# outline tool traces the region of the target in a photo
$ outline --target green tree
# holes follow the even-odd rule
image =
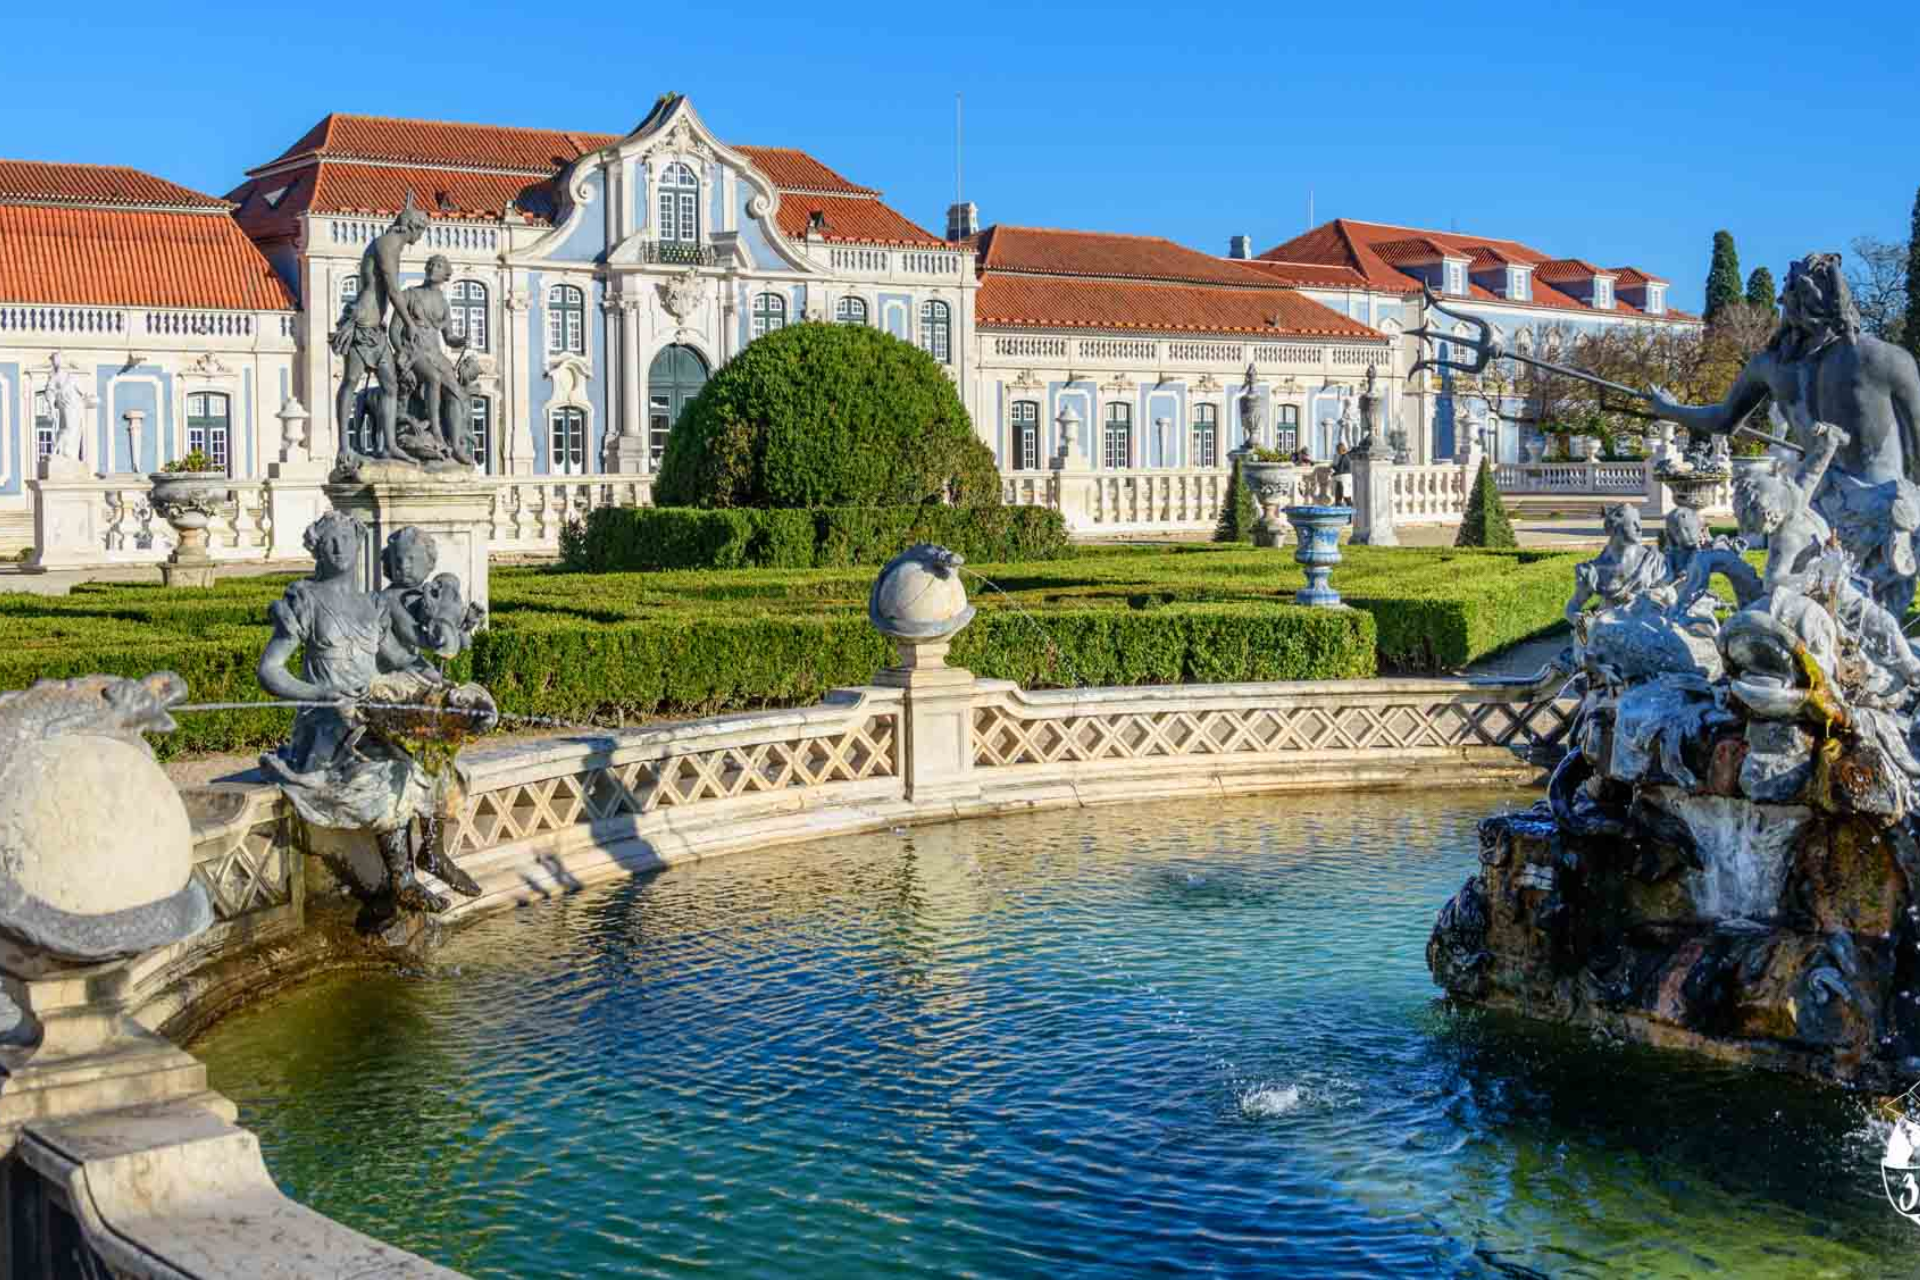
[[[1706,283],[1705,319],[1711,324],[1724,307],[1744,301],[1737,251],[1732,233],[1723,229],[1714,234],[1710,271]]]
[[[1490,460],[1483,456],[1473,490],[1455,541],[1455,547],[1512,548],[1518,544],[1500,497]]]
[[[1907,256],[1906,283],[1906,312],[1902,341],[1907,350],[1920,359],[1920,191],[1917,191],[1913,208]]]
[[[1251,543],[1260,511],[1249,487],[1242,480],[1240,456],[1233,456],[1228,490],[1223,499],[1220,515],[1211,540],[1217,543]]]
[[[762,336],[714,374],[686,409],[670,435],[654,490],[662,506],[795,508],[915,505],[948,496],[959,505],[990,506],[1001,500],[1000,477],[991,452],[978,438],[956,391],[942,367],[921,349],[872,327],[802,323]]]
[[[1765,312],[1770,319],[1778,319],[1777,297],[1778,291],[1770,270],[1764,266],[1758,266],[1748,275],[1744,300],[1748,305]]]

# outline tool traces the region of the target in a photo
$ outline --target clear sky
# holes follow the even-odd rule
[[[727,141],[804,147],[938,233],[954,189],[954,94],[965,95],[965,187],[987,221],[1158,234],[1215,253],[1242,232],[1262,251],[1304,228],[1310,187],[1316,213],[1521,239],[1553,254],[1642,266],[1673,280],[1678,305],[1698,309],[1714,229],[1734,231],[1744,271],[1845,244],[1860,233],[1905,240],[1920,169],[1920,24],[1896,4],[1661,3],[1612,5],[1206,4],[758,4],[372,4],[309,7],[209,1],[197,6],[85,1],[17,5],[0,46],[0,156],[128,164],[221,195],[330,110],[616,132],[635,125],[660,91],[681,90]]]

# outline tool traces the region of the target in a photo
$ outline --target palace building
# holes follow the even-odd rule
[[[643,500],[675,421],[712,372],[759,335],[801,321],[873,325],[923,348],[952,378],[1017,501],[1046,500],[1048,475],[1063,466],[1113,478],[1112,503],[1148,503],[1178,523],[1205,523],[1232,450],[1249,439],[1239,406],[1249,385],[1260,407],[1255,442],[1330,460],[1369,370],[1378,378],[1386,430],[1403,435],[1412,463],[1450,460],[1466,443],[1450,379],[1405,374],[1420,353],[1403,333],[1424,323],[1423,284],[1519,345],[1548,325],[1700,322],[1665,305],[1665,281],[1643,270],[1552,257],[1517,241],[1335,219],[1256,256],[1243,236],[1221,257],[1152,236],[1000,225],[980,229],[973,205],[954,205],[937,236],[807,151],[719,140],[684,96],[666,95],[628,133],[582,132],[329,114],[220,200],[129,169],[0,161],[0,543],[19,543],[31,526],[31,477],[52,429],[44,394],[54,352],[83,373],[93,428],[86,450],[110,510],[130,509],[129,481],[199,447],[239,482],[258,482],[289,449],[325,463],[340,447],[335,394],[344,366],[327,341],[356,288],[361,254],[410,199],[430,217],[427,235],[403,260],[407,283],[421,281],[430,254],[449,258],[452,323],[480,360],[471,420],[483,469],[511,488],[518,478],[621,477],[620,500]],[[542,510],[539,537],[573,509]]]

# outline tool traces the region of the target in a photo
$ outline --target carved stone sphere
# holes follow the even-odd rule
[[[144,749],[124,739],[82,732],[20,744],[0,757],[0,933],[26,953],[85,963],[130,955],[196,934],[211,921],[211,905],[203,887],[192,879],[192,831],[187,811],[171,780]]]
[[[881,634],[895,640],[932,641],[948,639],[969,624],[974,614],[958,572],[965,558],[934,544],[916,544],[889,561],[877,577],[869,598],[869,621]]]

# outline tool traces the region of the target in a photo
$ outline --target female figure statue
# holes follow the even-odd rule
[[[1588,601],[1598,597],[1603,609],[1624,605],[1668,580],[1668,562],[1657,549],[1643,543],[1640,509],[1630,502],[1608,506],[1603,520],[1609,540],[1599,556],[1575,567],[1575,589],[1564,613],[1579,637],[1583,630],[1584,609]]]
[[[492,703],[476,685],[449,690],[445,678],[396,632],[387,599],[358,590],[353,576],[365,530],[353,517],[330,511],[311,524],[303,540],[317,562],[313,577],[294,582],[268,612],[274,631],[256,669],[262,687],[277,697],[313,704],[299,709],[290,742],[260,761],[307,822],[323,828],[372,831],[377,839],[386,870],[388,903],[444,911],[449,900],[422,887],[414,875],[411,836],[413,818],[436,820],[443,795],[442,776],[430,773],[382,719],[370,718],[371,703],[383,709],[418,706],[425,718],[444,708],[475,715],[454,727],[460,733],[479,733],[492,726]],[[476,896],[480,887],[438,852],[430,830],[421,855],[431,870],[463,893]],[[303,658],[299,675],[287,667],[297,649]]]

